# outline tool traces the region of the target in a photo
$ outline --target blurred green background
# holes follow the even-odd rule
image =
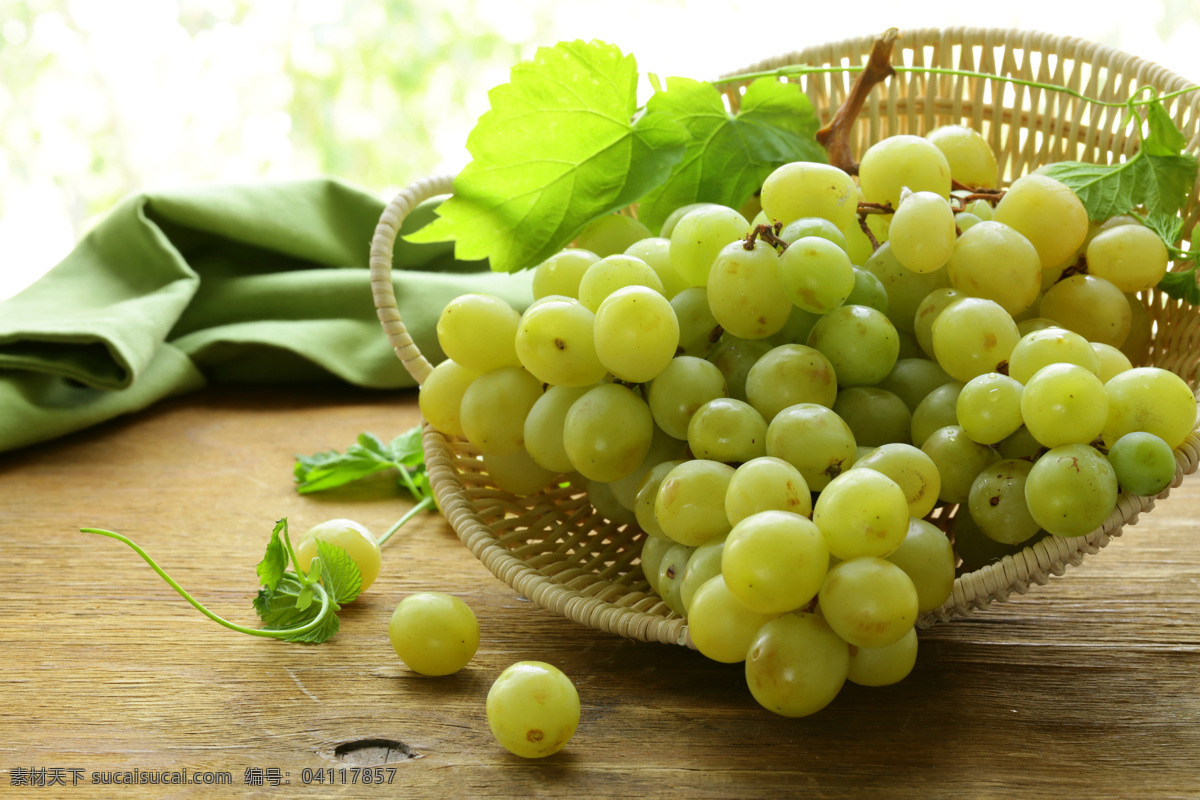
[[[469,158],[463,145],[475,119],[487,108],[486,90],[507,80],[509,68],[542,46],[567,38],[604,38],[635,54],[643,72],[709,78],[811,44],[899,27],[967,25],[1026,28],[1082,36],[1141,55],[1200,81],[1200,4],[1193,0],[1150,0],[1115,17],[1080,4],[1022,0],[984,5],[860,0],[852,5],[801,3],[749,7],[731,0],[561,0],[371,0],[0,0],[0,299],[16,292],[58,261],[96,218],[131,191],[206,182],[272,180],[330,173],[387,198],[407,182],[434,172],[457,172]]]

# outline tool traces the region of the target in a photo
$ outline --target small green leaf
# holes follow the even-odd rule
[[[286,518],[278,521],[272,533],[263,558],[256,568],[261,584],[270,589],[275,589],[288,567],[289,559],[281,534],[286,528],[287,523]]]
[[[1194,306],[1200,306],[1200,286],[1197,282],[1197,270],[1194,264],[1190,269],[1176,272],[1168,272],[1158,284],[1158,288],[1171,297],[1184,300]]]
[[[1142,197],[1142,203],[1150,213],[1176,214],[1185,205],[1198,173],[1197,157],[1191,154],[1159,155],[1147,154],[1144,160],[1147,162],[1147,178]]]
[[[301,590],[296,601],[296,608],[302,611],[306,609],[311,605],[313,597],[313,590],[311,584],[306,584]]]
[[[360,571],[357,565],[344,549],[339,546],[327,543],[318,538],[316,542],[321,561],[321,583],[334,601],[340,605],[353,601],[361,591],[362,580]]]
[[[275,589],[261,589],[252,604],[262,621],[264,630],[282,631],[301,627],[317,619],[321,609],[320,604],[309,604],[302,609],[299,603],[300,597],[306,587],[294,573],[286,573]],[[285,641],[294,641],[316,643],[324,642],[336,634],[339,628],[339,622],[335,612],[341,607],[331,599],[330,611],[318,626],[309,631],[283,637]]]
[[[1147,153],[1153,155],[1179,155],[1187,145],[1187,138],[1178,128],[1159,100],[1149,104],[1147,110],[1148,134],[1145,138],[1142,145]]]
[[[390,444],[389,448],[394,461],[409,467],[416,467],[424,462],[423,431],[419,425],[414,427],[394,438]]]
[[[490,110],[480,118],[466,145],[473,159],[454,180],[453,196],[437,208],[438,220],[406,238],[409,242],[455,241],[455,256],[462,261],[488,257],[493,271],[510,272],[536,265],[569,242],[588,222],[631,203],[665,180],[682,154],[687,133],[678,125],[646,115],[634,120],[638,74],[635,59],[607,43],[575,41],[538,49],[533,61],[515,65],[509,82],[489,92]]]
[[[1149,215],[1142,220],[1147,227],[1155,231],[1168,247],[1175,247],[1179,242],[1182,235],[1183,221],[1179,216],[1159,212]]]

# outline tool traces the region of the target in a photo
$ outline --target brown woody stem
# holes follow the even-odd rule
[[[850,147],[850,131],[870,91],[878,84],[896,73],[891,65],[892,53],[895,41],[898,37],[898,29],[890,28],[875,41],[865,67],[857,76],[849,94],[830,121],[817,132],[815,140],[827,150],[830,164],[840,168],[850,174],[857,174],[858,166]]]

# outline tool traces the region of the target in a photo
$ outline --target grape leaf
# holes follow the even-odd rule
[[[686,152],[664,184],[650,192],[639,204],[639,220],[655,231],[673,210],[693,202],[715,202],[738,209],[759,187],[772,170],[782,164],[798,160],[826,162],[825,151],[814,141],[818,122],[809,100],[797,87],[766,76],[748,85],[738,113],[732,116],[725,108],[720,92],[711,84],[683,78],[668,78],[666,90],[655,93],[646,105],[647,116],[670,119],[685,127],[690,135]]]
[[[1191,269],[1167,273],[1158,284],[1158,288],[1173,298],[1182,299],[1194,306],[1200,306],[1200,285],[1197,281],[1197,269],[1194,263]]]
[[[361,573],[356,563],[342,547],[317,539],[316,543],[321,561],[321,583],[329,593],[332,600],[340,606],[351,602],[360,594],[362,584]]]
[[[1182,234],[1183,220],[1176,215],[1161,213],[1153,213],[1142,220],[1146,226],[1157,233],[1164,243],[1170,248],[1175,247],[1179,242]]]
[[[273,590],[282,578],[288,566],[289,558],[285,545],[281,538],[281,534],[286,528],[286,518],[278,521],[273,530],[263,558],[257,567],[257,573],[261,583],[269,589]]]
[[[1187,145],[1187,138],[1178,128],[1168,113],[1157,100],[1149,104],[1147,118],[1148,133],[1142,145],[1147,153],[1154,155],[1178,155]]]
[[[438,219],[406,238],[409,242],[455,241],[455,257],[461,260],[488,258],[493,271],[510,272],[535,265],[568,243],[588,222],[633,202],[665,180],[684,151],[686,131],[670,119],[645,114],[634,119],[638,75],[634,58],[605,43],[576,41],[539,48],[533,61],[515,65],[509,82],[489,92],[490,110],[483,114],[466,142],[473,160],[455,177],[452,196],[437,208]]]
[[[415,426],[386,444],[373,433],[364,432],[342,454],[335,450],[324,451],[308,456],[297,456],[293,469],[297,493],[305,494],[332,489],[389,469],[396,469],[399,474],[398,481],[420,500],[430,493],[428,480],[425,469],[420,426]]]
[[[318,618],[321,608],[320,604],[309,604],[301,609],[298,601],[307,587],[293,572],[285,574],[274,589],[261,588],[252,604],[262,621],[264,630],[277,631],[300,628]],[[340,628],[336,613],[327,613],[321,623],[311,630],[282,637],[286,641],[320,643],[332,638]],[[332,611],[337,612],[341,607],[331,597]]]

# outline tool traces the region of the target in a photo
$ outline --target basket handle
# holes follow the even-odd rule
[[[453,177],[444,175],[430,177],[414,182],[399,192],[387,205],[381,215],[371,242],[369,264],[372,293],[378,317],[389,342],[401,363],[418,384],[422,384],[433,368],[432,364],[422,355],[406,329],[398,309],[392,272],[395,243],[404,220],[420,203],[437,196],[451,193]]]

